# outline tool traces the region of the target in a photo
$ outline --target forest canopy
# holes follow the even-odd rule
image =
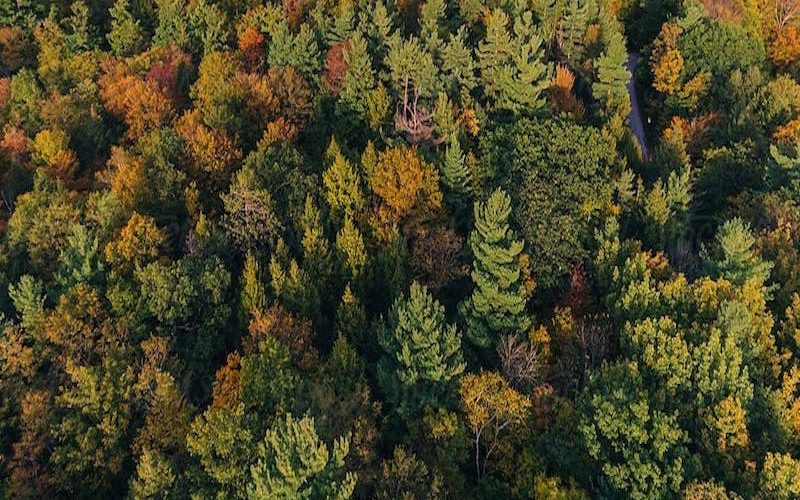
[[[247,0],[0,0],[0,498],[263,499],[589,499],[800,499],[800,3],[796,0],[292,0],[265,2]]]

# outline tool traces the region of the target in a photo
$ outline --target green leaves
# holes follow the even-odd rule
[[[539,60],[543,57],[542,38],[533,25],[531,12],[527,11],[514,21],[513,34],[509,32],[508,26],[509,22],[508,15],[500,9],[495,9],[487,18],[486,35],[483,41],[479,44],[477,54],[481,82],[484,87],[484,91],[497,108],[518,113],[539,111],[546,104],[542,94],[548,85],[549,76],[547,66]]]
[[[426,288],[415,282],[411,285],[409,296],[396,299],[386,323],[382,325],[378,333],[378,340],[385,353],[379,364],[379,379],[389,399],[401,416],[407,419],[414,419],[426,407],[435,408],[446,403],[449,382],[464,371],[465,366],[462,360],[461,347],[461,336],[454,325],[445,324],[444,309],[429,293]]]
[[[298,420],[288,413],[284,418],[279,418],[267,432],[263,441],[258,448],[258,460],[250,470],[251,480],[247,488],[247,497],[258,500],[285,499],[314,499],[345,500],[352,496],[356,481],[356,475],[352,473],[343,474],[341,470],[349,450],[349,438],[345,437],[335,440],[331,449],[318,439],[314,423],[314,419],[306,416]]]
[[[475,287],[471,295],[458,307],[467,327],[466,332],[470,341],[481,347],[489,347],[496,344],[501,333],[515,333],[526,330],[530,325],[530,320],[525,311],[527,295],[522,279],[519,257],[523,247],[523,242],[515,239],[515,234],[510,230],[508,221],[511,210],[511,199],[499,188],[489,198],[485,203],[479,202],[475,204],[475,227],[470,235],[469,246],[474,258],[472,277]]]

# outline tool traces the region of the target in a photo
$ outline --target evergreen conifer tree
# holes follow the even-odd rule
[[[478,66],[486,94],[494,103],[497,108],[509,110],[513,112],[534,111],[541,109],[545,104],[543,93],[550,84],[546,65],[539,60],[542,55],[542,38],[534,24],[531,12],[525,11],[514,23],[512,36],[508,29],[509,16],[499,8],[488,14],[485,40],[480,42],[478,49]]]
[[[441,169],[442,179],[447,188],[449,188],[451,197],[459,205],[464,204],[468,201],[472,191],[472,178],[459,142],[457,138],[453,137],[446,149]]]
[[[755,240],[750,231],[749,225],[737,217],[728,221],[719,229],[716,239],[716,252],[704,254],[706,265],[712,275],[724,278],[738,286],[742,286],[748,281],[755,279],[761,284],[765,284],[774,264],[762,260],[757,254],[753,247]]]
[[[525,311],[527,298],[518,259],[523,247],[523,242],[515,239],[517,235],[509,228],[508,219],[511,209],[511,199],[499,188],[490,197],[486,203],[475,203],[475,226],[469,238],[469,244],[474,260],[472,278],[476,286],[471,295],[460,306],[460,312],[467,326],[466,332],[469,340],[478,346],[485,347],[493,345],[498,339],[498,334],[517,332],[527,329],[531,322]]]
[[[245,257],[244,267],[242,272],[241,285],[241,316],[244,321],[248,320],[251,313],[257,310],[263,310],[266,305],[266,295],[263,283],[262,283],[259,263],[252,252],[248,251]]]
[[[267,432],[263,442],[258,449],[259,460],[251,469],[252,480],[247,489],[247,497],[254,499],[275,499],[324,498],[334,500],[343,500],[351,497],[356,483],[356,475],[352,473],[343,474],[344,460],[349,451],[349,441],[348,437],[337,439],[331,449],[319,439],[313,418],[307,416],[297,420],[289,413],[285,418],[279,418]]]
[[[335,217],[354,217],[359,213],[366,203],[359,174],[337,148],[331,148],[332,156],[332,164],[323,174],[323,183],[325,187],[326,199]]]
[[[630,107],[627,86],[630,76],[630,72],[625,66],[627,59],[627,54],[623,37],[620,33],[614,32],[610,37],[604,54],[597,59],[597,80],[592,87],[592,92],[595,99],[602,103],[607,111],[614,111],[618,109],[627,113]]]
[[[114,5],[109,11],[111,18],[111,29],[106,37],[114,53],[118,56],[129,56],[138,53],[142,46],[143,42],[143,31],[138,20],[134,18],[128,9],[128,0],[117,0]]]
[[[461,337],[455,325],[446,325],[444,307],[433,298],[424,286],[414,282],[411,286],[409,296],[397,298],[389,314],[388,321],[382,325],[378,333],[378,340],[385,353],[378,366],[379,379],[389,400],[396,408],[399,415],[407,420],[412,420],[419,415],[423,409],[440,406],[445,403],[449,382],[464,371],[461,351]]]

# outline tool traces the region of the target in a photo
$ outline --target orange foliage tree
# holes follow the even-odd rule
[[[161,127],[169,121],[174,115],[174,108],[171,100],[155,80],[146,80],[138,76],[130,74],[124,64],[113,60],[108,60],[103,65],[104,73],[100,80],[100,96],[106,108],[113,114],[122,119],[128,128],[127,135],[130,139],[140,137],[150,130]]]

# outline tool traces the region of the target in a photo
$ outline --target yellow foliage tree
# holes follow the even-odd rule
[[[523,423],[531,412],[532,403],[528,397],[515,391],[502,376],[494,372],[482,372],[478,375],[468,374],[461,380],[460,391],[461,404],[466,416],[468,426],[472,434],[475,450],[475,462],[477,474],[479,478],[485,475],[488,461],[497,448],[503,445],[503,435],[511,431],[514,427]]]

